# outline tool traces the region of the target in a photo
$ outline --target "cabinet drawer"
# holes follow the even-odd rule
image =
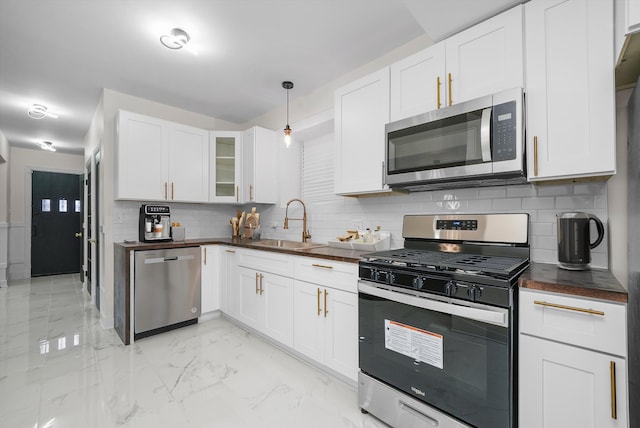
[[[626,339],[626,308],[624,304],[615,303],[560,294],[520,289],[519,294],[519,308],[520,332],[540,337],[558,341],[625,357],[627,352]]]
[[[293,277],[293,257],[289,255],[276,253],[267,251],[255,250],[243,250],[239,254],[239,266],[245,267],[259,271],[272,273],[288,277]]]
[[[330,260],[307,257],[295,257],[295,279],[343,290],[348,292],[357,293],[358,265],[354,263],[339,262]]]

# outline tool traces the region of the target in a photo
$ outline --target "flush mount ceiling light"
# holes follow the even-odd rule
[[[58,116],[54,114],[48,112],[48,108],[46,106],[39,104],[33,104],[29,109],[27,113],[30,118],[37,119],[42,119],[46,117],[58,118]]]
[[[290,81],[282,81],[282,86],[287,92],[287,102],[286,106],[287,110],[286,117],[286,125],[284,129],[284,140],[286,147],[289,147],[291,143],[291,129],[289,125],[289,90],[293,88],[294,84]]]
[[[179,28],[175,28],[171,30],[169,35],[162,35],[160,38],[160,42],[166,47],[173,50],[177,50],[185,47],[190,40],[189,34],[185,31]]]
[[[54,147],[52,142],[46,141],[44,141],[40,143],[40,147],[44,150],[46,150],[54,152],[56,151],[55,147]]]

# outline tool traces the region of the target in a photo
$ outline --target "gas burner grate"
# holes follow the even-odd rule
[[[498,274],[509,275],[527,262],[527,260],[513,257],[490,256],[486,255],[473,255],[463,254],[449,260],[445,263],[446,267],[453,269],[459,269],[465,271],[477,271]]]

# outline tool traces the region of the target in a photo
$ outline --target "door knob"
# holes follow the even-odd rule
[[[80,233],[75,233],[75,237],[77,238],[82,237],[82,232],[78,232]]]

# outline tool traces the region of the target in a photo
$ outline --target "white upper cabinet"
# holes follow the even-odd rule
[[[390,95],[390,120],[395,121],[437,109],[444,106],[445,98],[445,45],[443,41],[393,64],[390,67],[391,90]]]
[[[209,140],[207,131],[121,110],[117,117],[118,128],[116,144],[117,167],[116,180],[116,199],[195,202],[208,202],[209,160]]]
[[[583,0],[533,0],[525,4],[525,16],[527,131],[528,176],[530,181],[553,179],[567,179],[594,176],[607,176],[615,173],[615,119],[613,5],[612,0],[587,1]]]
[[[255,126],[243,132],[242,149],[242,183],[240,193],[240,203],[265,203],[272,204],[277,202],[277,186],[278,166],[276,133],[271,130]]]
[[[446,54],[447,106],[516,87],[523,87],[523,6],[518,6],[446,39]]]
[[[170,185],[170,193],[167,199],[172,201],[193,202],[207,202],[209,198],[209,142],[208,131],[201,129],[177,124],[169,123],[168,166],[169,173],[168,178]]]
[[[516,87],[523,87],[523,6],[518,6],[485,21],[390,66],[391,91],[391,122],[454,104]]]
[[[212,131],[209,136],[210,146],[210,156],[209,163],[210,167],[209,186],[209,202],[236,203],[240,203],[240,190],[242,174],[242,132],[224,131]]]
[[[383,172],[385,156],[385,124],[389,122],[389,68],[385,68],[335,90],[335,132],[336,148],[335,193],[343,195],[373,193],[388,191],[388,187],[383,182],[384,177]]]
[[[168,169],[168,132],[165,121],[120,110],[117,117],[116,164],[116,184],[115,199],[152,200],[166,200]]]

